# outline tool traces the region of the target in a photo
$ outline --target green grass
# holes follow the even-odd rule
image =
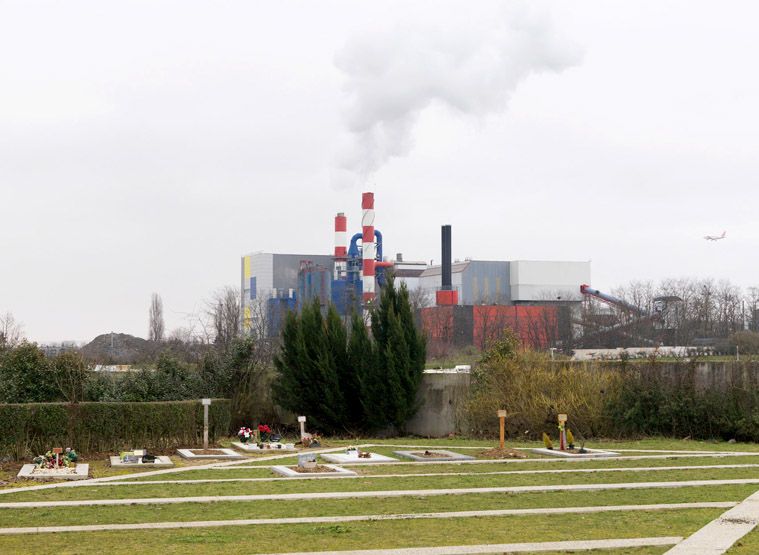
[[[42,521],[49,525],[68,525],[172,521],[221,520],[247,518],[270,518],[372,514],[395,514],[408,513],[555,507],[593,506],[699,502],[704,501],[741,501],[757,489],[755,485],[731,485],[720,487],[701,487],[669,489],[613,490],[594,492],[561,492],[466,494],[454,496],[361,499],[279,500],[272,501],[193,503],[162,505],[107,506],[67,508],[57,507],[30,509],[0,509],[0,527],[21,526],[36,526]]]
[[[290,525],[268,525],[175,530],[68,533],[0,537],[0,553],[103,553],[161,552],[166,553],[255,553],[284,551],[332,551],[349,549],[656,536],[687,536],[722,513],[723,509],[636,511],[563,515],[544,515]],[[715,465],[726,464],[759,464],[757,456],[630,459],[542,462],[535,460],[514,464],[499,462],[463,466],[451,463],[354,466],[349,467],[367,477],[359,479],[252,482],[212,482],[200,484],[154,484],[154,480],[228,479],[273,477],[271,470],[260,465],[295,464],[296,456],[264,461],[260,456],[233,470],[191,470],[142,478],[139,485],[77,487],[22,492],[0,496],[0,502],[219,495],[276,494],[345,491],[502,487],[532,485],[581,484],[759,478],[759,468],[664,470],[596,473],[570,472],[559,474],[482,474],[490,472]],[[128,523],[434,512],[551,507],[681,503],[704,501],[740,501],[759,489],[759,484],[656,489],[559,492],[473,494],[392,498],[287,500],[244,502],[185,503],[160,505],[58,507],[31,509],[0,509],[0,527],[20,526]],[[325,448],[375,443],[371,451],[392,456],[396,445],[428,446],[458,450],[471,455],[496,444],[491,440],[397,438],[388,440],[360,439],[326,440]],[[742,451],[759,453],[759,445],[653,438],[640,441],[589,441],[586,446],[613,449],[649,449],[695,451]],[[131,474],[137,471],[112,469],[103,461],[86,461],[95,476]],[[735,553],[759,553],[759,534],[755,532],[745,537]],[[610,550],[605,553],[639,555],[665,553],[667,547]],[[540,442],[510,441],[509,446],[537,447]],[[413,476],[420,473],[447,473],[451,476]],[[409,474],[390,478],[387,474]],[[179,467],[188,463],[176,459]]]
[[[727,552],[730,555],[754,555],[759,553],[759,528],[754,528],[754,530],[750,532],[745,536],[736,542]]]
[[[521,475],[451,476],[429,477],[413,476],[393,478],[373,478],[333,480],[300,480],[269,482],[236,482],[185,484],[153,484],[149,483],[125,486],[85,486],[70,488],[21,492],[2,496],[3,502],[52,500],[167,497],[305,493],[340,491],[420,490],[429,489],[499,487],[568,484],[599,484],[635,482],[741,479],[759,479],[759,468],[715,469],[669,470],[643,472],[577,473]]]
[[[391,474],[448,473],[464,472],[469,473],[502,472],[542,470],[588,469],[678,466],[699,466],[730,464],[759,464],[759,456],[750,455],[717,459],[713,457],[650,459],[620,459],[608,460],[600,459],[568,460],[562,459],[550,464],[539,462],[504,463],[500,462],[473,464],[442,463],[421,465],[414,463],[399,465],[379,465],[365,466],[355,465],[349,468],[362,475],[381,476]],[[239,478],[264,478],[277,476],[267,468],[246,465],[242,467],[234,467],[230,470],[195,470],[175,474],[150,476],[134,480],[146,482],[161,480],[220,479]]]
[[[572,515],[541,515],[435,520],[356,522],[328,525],[267,525],[200,529],[115,532],[69,533],[0,537],[0,553],[85,553],[102,552],[105,548],[110,553],[158,552],[165,553],[248,553],[343,550],[369,548],[382,548],[538,541],[556,541],[579,538],[587,539],[623,538],[657,536],[687,536],[720,514],[721,510],[700,509],[692,510]]]

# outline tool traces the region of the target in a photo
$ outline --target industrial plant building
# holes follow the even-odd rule
[[[562,327],[570,326],[569,308],[578,306],[581,300],[580,285],[590,282],[590,262],[517,260],[513,261],[472,260],[451,261],[451,227],[444,225],[442,235],[442,264],[433,266],[422,262],[404,261],[400,253],[392,261],[383,256],[383,235],[374,226],[374,195],[365,192],[362,197],[362,229],[348,240],[346,217],[340,212],[335,218],[335,242],[333,254],[286,254],[258,252],[243,256],[241,262],[241,303],[244,330],[252,330],[257,322],[265,318],[267,334],[272,337],[279,333],[285,315],[317,297],[325,308],[331,302],[343,316],[370,307],[385,281],[387,272],[392,272],[397,282],[405,282],[419,306],[418,318],[431,341],[458,345],[483,344],[506,327],[513,329],[524,342],[544,347],[560,335]]]

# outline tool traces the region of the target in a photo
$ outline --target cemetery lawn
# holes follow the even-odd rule
[[[721,509],[685,510],[571,515],[540,515],[434,520],[415,520],[352,522],[336,524],[299,524],[187,529],[49,534],[0,537],[0,548],[7,553],[53,552],[58,553],[95,553],[106,549],[110,553],[132,553],[139,551],[170,553],[267,553],[274,551],[319,551],[447,545],[454,541],[456,545],[487,543],[502,543],[580,539],[626,538],[658,536],[687,536],[721,514]]]
[[[212,496],[284,494],[363,491],[448,489],[525,486],[577,484],[605,484],[631,482],[672,482],[698,480],[759,479],[759,467],[730,469],[659,470],[647,472],[629,472],[538,474],[467,476],[417,476],[411,475],[389,479],[370,477],[360,479],[298,480],[282,480],[267,482],[233,482],[174,484],[153,484],[149,482],[125,486],[86,486],[14,493],[3,495],[0,502],[148,498]]]
[[[104,506],[58,507],[13,509],[0,509],[0,527],[38,526],[41,518],[48,525],[118,524],[146,522],[225,520],[244,518],[271,518],[415,513],[557,507],[571,507],[706,502],[738,502],[759,489],[758,485],[728,485],[720,487],[707,486],[671,489],[610,490],[595,492],[561,492],[468,494],[429,497],[413,496],[402,498],[344,499],[290,500],[199,503],[187,503],[163,505]]]
[[[250,462],[217,469],[207,468],[213,461],[198,463],[201,468],[141,477],[139,471],[109,469],[104,461],[88,461],[96,476],[136,474],[123,485],[101,483],[39,489],[33,481],[23,491],[0,494],[0,503],[178,498],[179,502],[168,504],[83,505],[79,506],[0,508],[0,553],[110,553],[160,552],[165,554],[331,552],[354,549],[431,547],[444,545],[663,537],[687,537],[729,509],[725,507],[636,508],[632,506],[684,503],[740,502],[759,489],[759,483],[586,491],[480,492],[423,496],[423,491],[502,487],[730,480],[759,480],[759,450],[759,445],[653,439],[636,442],[588,442],[590,448],[629,449],[613,459],[554,460],[531,454],[529,459],[476,463],[416,463],[402,459],[400,464],[355,464],[344,467],[359,473],[359,478],[304,479],[276,479],[269,465],[295,463],[295,457],[270,458],[250,457]],[[429,440],[403,438],[391,440],[337,440],[326,442],[325,446],[379,444],[366,450],[398,458],[392,451],[436,446],[476,457],[493,442],[451,439]],[[181,524],[196,523],[194,528],[66,531],[20,534],[9,529],[49,526]],[[593,507],[626,506],[624,510],[554,514],[456,515],[452,512]],[[191,503],[182,497],[260,495],[302,494],[306,498],[241,501],[219,500]],[[327,499],[308,497],[311,493],[389,491],[408,490],[405,496]],[[753,531],[737,544],[730,553],[759,553],[759,532]],[[325,517],[337,519],[331,522],[263,522],[230,526],[224,521],[290,518],[312,519]],[[672,546],[609,549],[603,553],[636,555],[662,554]],[[345,520],[340,518],[392,515],[394,520]],[[720,456],[727,453],[753,453],[757,455]],[[724,465],[753,465],[736,468],[718,468]],[[664,458],[632,459],[638,455]],[[189,464],[175,458],[178,467]],[[708,457],[698,451],[720,454]],[[662,449],[670,453],[643,452]],[[688,451],[693,457],[672,451]],[[424,518],[409,518],[424,512]],[[21,482],[6,485],[19,488]]]

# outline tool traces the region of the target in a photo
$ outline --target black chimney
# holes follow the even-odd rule
[[[452,290],[452,268],[451,264],[452,258],[451,225],[443,225],[441,231],[442,257],[441,273],[442,279],[442,290],[447,291]]]

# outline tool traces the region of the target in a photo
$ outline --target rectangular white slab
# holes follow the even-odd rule
[[[27,464],[23,465],[16,477],[28,479],[43,480],[79,480],[88,479],[89,465],[85,463],[83,464],[77,464],[74,469],[76,473],[68,474],[35,474],[33,473],[36,467],[34,464]]]
[[[272,443],[270,448],[260,448],[254,443],[244,444],[240,442],[232,442],[232,446],[244,452],[259,453],[293,452],[297,450],[294,444],[290,443],[285,444],[279,443]]]
[[[126,468],[141,468],[168,467],[175,466],[169,456],[157,456],[155,463],[126,463],[122,462],[119,456],[110,456],[110,461],[111,467]]]
[[[556,457],[571,458],[587,458],[610,457],[619,456],[619,453],[608,451],[593,449],[586,449],[587,453],[579,454],[581,453],[573,453],[556,449],[539,448],[535,448],[530,451],[539,454]]]
[[[394,451],[394,453],[402,457],[408,458],[417,461],[427,461],[432,462],[439,461],[441,462],[454,461],[472,460],[476,457],[460,454],[452,451],[440,449],[418,449],[420,450],[408,451]],[[428,451],[439,454],[444,455],[440,457],[426,457],[415,454],[416,453],[423,453],[424,451]]]
[[[393,462],[398,461],[398,459],[375,453],[370,453],[370,458],[360,458],[356,455],[348,455],[344,453],[325,453],[320,456],[325,460],[333,463],[342,464],[364,463],[379,462]]]
[[[297,478],[309,477],[310,478],[327,478],[337,476],[356,476],[355,472],[340,467],[336,465],[323,465],[334,470],[334,472],[326,473],[301,473],[296,471],[290,467],[286,466],[275,466],[271,467],[272,471],[283,476]]]
[[[216,454],[201,455],[193,453],[192,451],[198,451],[203,450],[202,448],[192,449],[185,448],[187,449],[178,449],[177,453],[182,457],[189,460],[197,460],[220,459],[234,460],[245,459],[246,457],[228,448],[211,448],[216,451],[220,451],[220,453]]]

